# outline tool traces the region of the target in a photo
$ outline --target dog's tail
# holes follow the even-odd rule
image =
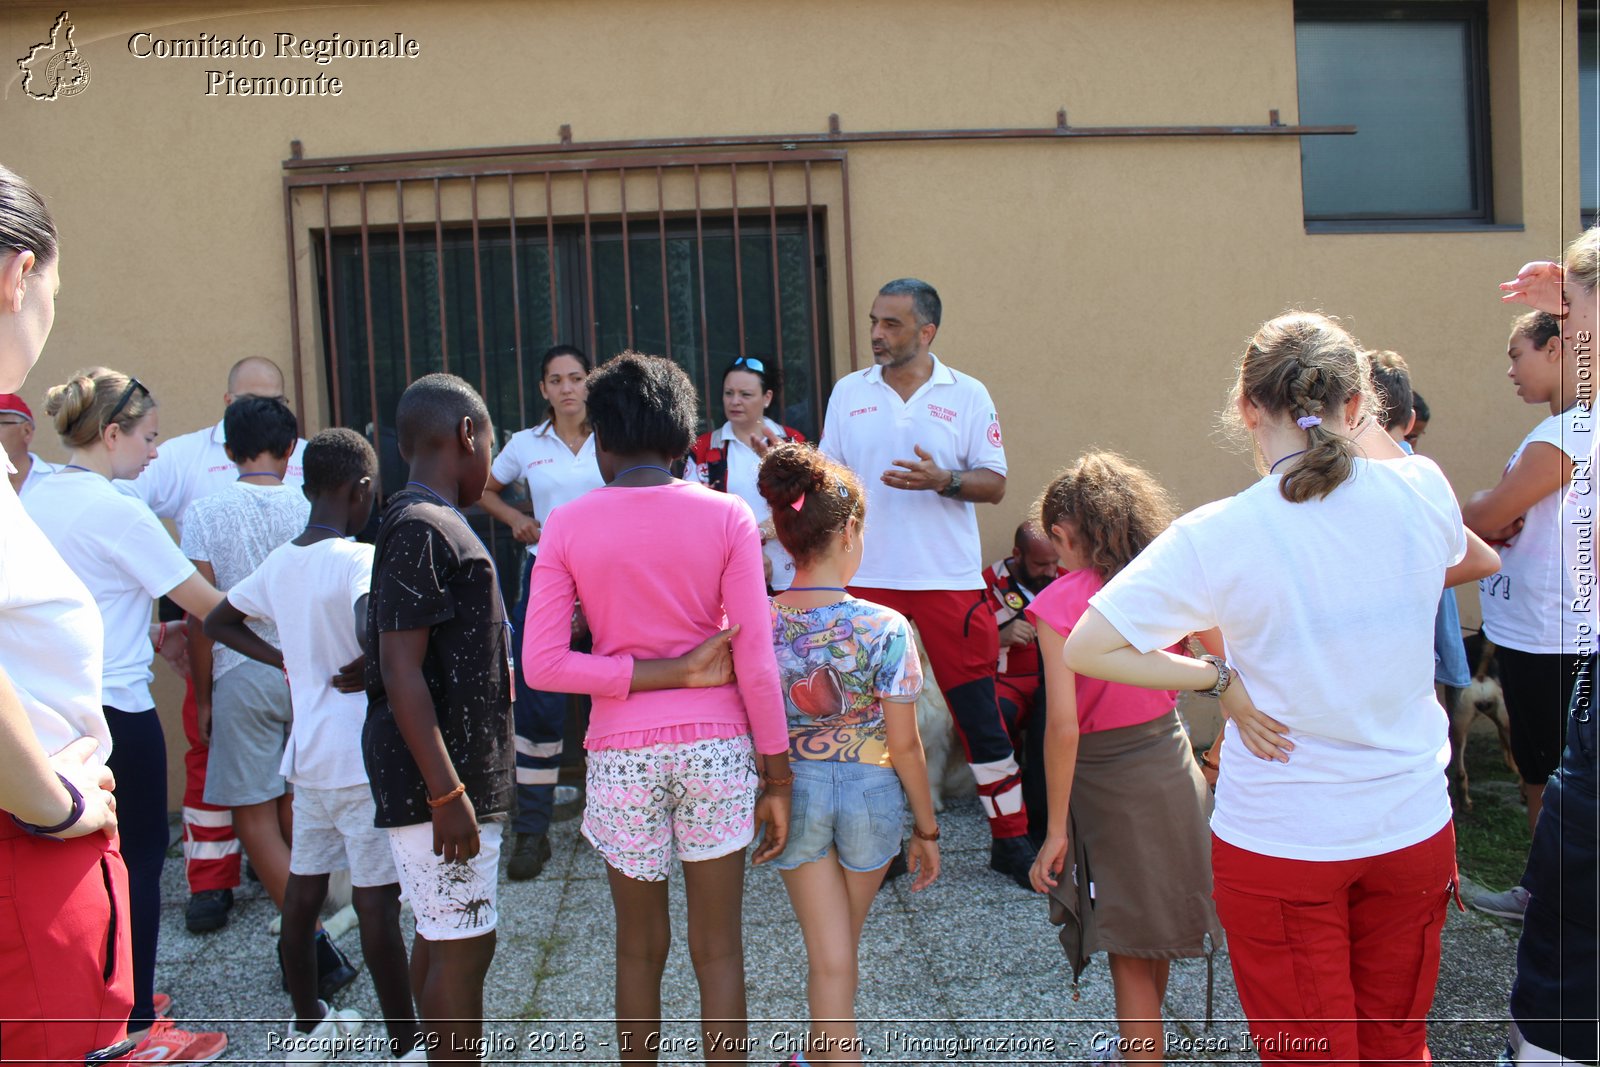
[[[1473,675],[1474,681],[1482,681],[1487,675],[1497,649],[1493,643],[1484,634],[1478,662]]]

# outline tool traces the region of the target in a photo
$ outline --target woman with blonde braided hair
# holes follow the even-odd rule
[[[1443,772],[1449,757],[1445,715],[1433,696],[1433,616],[1444,584],[1489,574],[1498,563],[1491,551],[1469,544],[1453,492],[1438,467],[1422,456],[1375,461],[1363,443],[1371,401],[1363,350],[1345,330],[1321,314],[1294,311],[1265,323],[1251,339],[1239,365],[1232,408],[1255,447],[1262,480],[1232,498],[1211,503],[1177,520],[1096,594],[1063,649],[1069,669],[1093,677],[1155,689],[1190,689],[1220,697],[1228,717],[1212,826],[1213,897],[1229,946],[1238,991],[1262,1060],[1413,1061],[1428,1058],[1425,1022],[1438,973],[1441,931],[1456,877],[1451,813]],[[1225,639],[1225,655],[1197,659],[1165,650],[1186,635],[1216,628]],[[1250,722],[1285,730],[1275,744],[1252,740]]]

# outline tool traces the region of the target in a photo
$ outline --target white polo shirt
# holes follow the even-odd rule
[[[224,423],[220,421],[214,426],[175,437],[159,444],[157,458],[134,480],[113,483],[122,491],[142,500],[158,517],[175,520],[181,530],[184,513],[193,501],[230,487],[238,480],[237,467],[226,453]],[[291,455],[283,484],[298,487],[303,486],[303,453],[307,441],[299,439]]]
[[[57,471],[58,466],[41,459],[38,455],[28,452],[31,463],[28,475],[18,493],[18,497],[25,497],[45,479]]]
[[[516,432],[494,461],[491,471],[493,478],[503,486],[509,486],[519,481],[527,482],[534,518],[543,525],[552,511],[591,490],[604,485],[595,456],[594,438],[591,432],[575,454],[555,431],[549,419],[537,426]],[[537,554],[537,543],[526,547],[530,556]]]
[[[882,378],[882,369],[875,365],[839,380],[830,396],[820,448],[823,453],[853,469],[866,489],[868,509],[863,561],[852,583],[857,586],[912,590],[962,590],[983,588],[981,548],[975,504],[941,497],[936,492],[892,489],[880,480],[896,459],[917,461],[914,445],[920,445],[942,469],[955,470],[989,469],[1004,476],[1007,466],[997,412],[985,385],[973,377],[950,368],[934,357],[933,375],[905,402]]]

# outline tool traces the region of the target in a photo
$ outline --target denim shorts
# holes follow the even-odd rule
[[[867,764],[821,760],[791,759],[790,767],[795,775],[787,846],[771,864],[779,870],[789,870],[823,857],[831,848],[837,851],[841,866],[856,873],[877,870],[889,862],[901,849],[903,822],[907,807],[904,792],[894,769]]]

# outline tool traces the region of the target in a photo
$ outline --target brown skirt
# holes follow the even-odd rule
[[[1176,710],[1147,723],[1080,735],[1070,810],[1070,825],[1080,880],[1086,872],[1090,894],[1077,885],[1076,896],[1093,902],[1082,922],[1082,956],[1102,950],[1129,957],[1164,959],[1204,956],[1222,944],[1222,931],[1213,907],[1208,818],[1210,795]],[[1072,882],[1063,877],[1063,890]]]

